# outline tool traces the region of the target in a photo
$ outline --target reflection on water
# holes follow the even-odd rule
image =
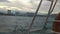
[[[0,16],[0,32],[12,32],[14,29],[17,23],[18,27],[16,28],[21,29],[27,29],[28,28],[30,23],[31,23],[32,17],[28,17],[18,16]],[[36,17],[36,19],[33,25],[32,29],[38,29],[43,27],[45,20],[46,17]],[[47,27],[47,28],[51,29],[52,28],[52,22],[50,23],[49,21]],[[49,20],[53,20],[55,18],[51,17],[50,16]]]

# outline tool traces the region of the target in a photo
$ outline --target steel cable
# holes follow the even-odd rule
[[[50,13],[50,15],[53,11],[55,7],[58,0],[56,0],[52,9]]]
[[[44,24],[43,29],[45,29],[47,24],[48,20],[51,10],[51,9],[53,5],[53,2],[55,1],[51,1],[51,4],[49,9],[48,14],[46,18],[46,20]]]
[[[46,31],[47,30],[46,25],[47,25],[50,14],[52,13],[56,5],[57,1],[57,0],[55,2],[53,6],[53,4],[54,0],[51,2],[51,4],[48,12],[48,16],[47,14],[46,20],[44,24],[43,29],[44,30]]]

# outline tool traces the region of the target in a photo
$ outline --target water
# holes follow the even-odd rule
[[[16,30],[21,29],[21,30],[25,29],[29,29],[28,28],[31,22],[33,17],[29,17],[17,16],[0,16],[0,32],[5,32],[3,33],[8,32],[13,32],[17,24],[18,26]],[[39,29],[43,27],[46,17],[36,17],[36,18],[32,27],[32,31],[34,29]],[[49,21],[48,22],[46,27],[51,30],[52,30],[52,24],[53,24],[50,20],[54,20],[54,17],[49,17]],[[38,31],[36,32],[30,32],[30,34],[38,34],[36,33],[40,34],[40,32]],[[24,32],[24,31],[23,30],[23,32]],[[20,33],[20,32],[19,31],[19,33]]]

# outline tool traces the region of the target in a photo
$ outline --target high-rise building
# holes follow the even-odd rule
[[[8,10],[8,14],[11,14],[11,10]]]

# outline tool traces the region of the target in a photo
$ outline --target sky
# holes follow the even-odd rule
[[[5,11],[6,12],[8,10],[17,10],[25,12],[35,12],[38,5],[40,1],[41,0],[0,0],[0,11]],[[49,9],[50,5],[51,2],[46,0],[43,0],[43,2],[41,6],[41,8],[40,8],[38,13],[40,14],[41,13],[47,14]],[[60,12],[60,0],[58,0],[58,2],[55,8],[53,13],[57,13]]]

